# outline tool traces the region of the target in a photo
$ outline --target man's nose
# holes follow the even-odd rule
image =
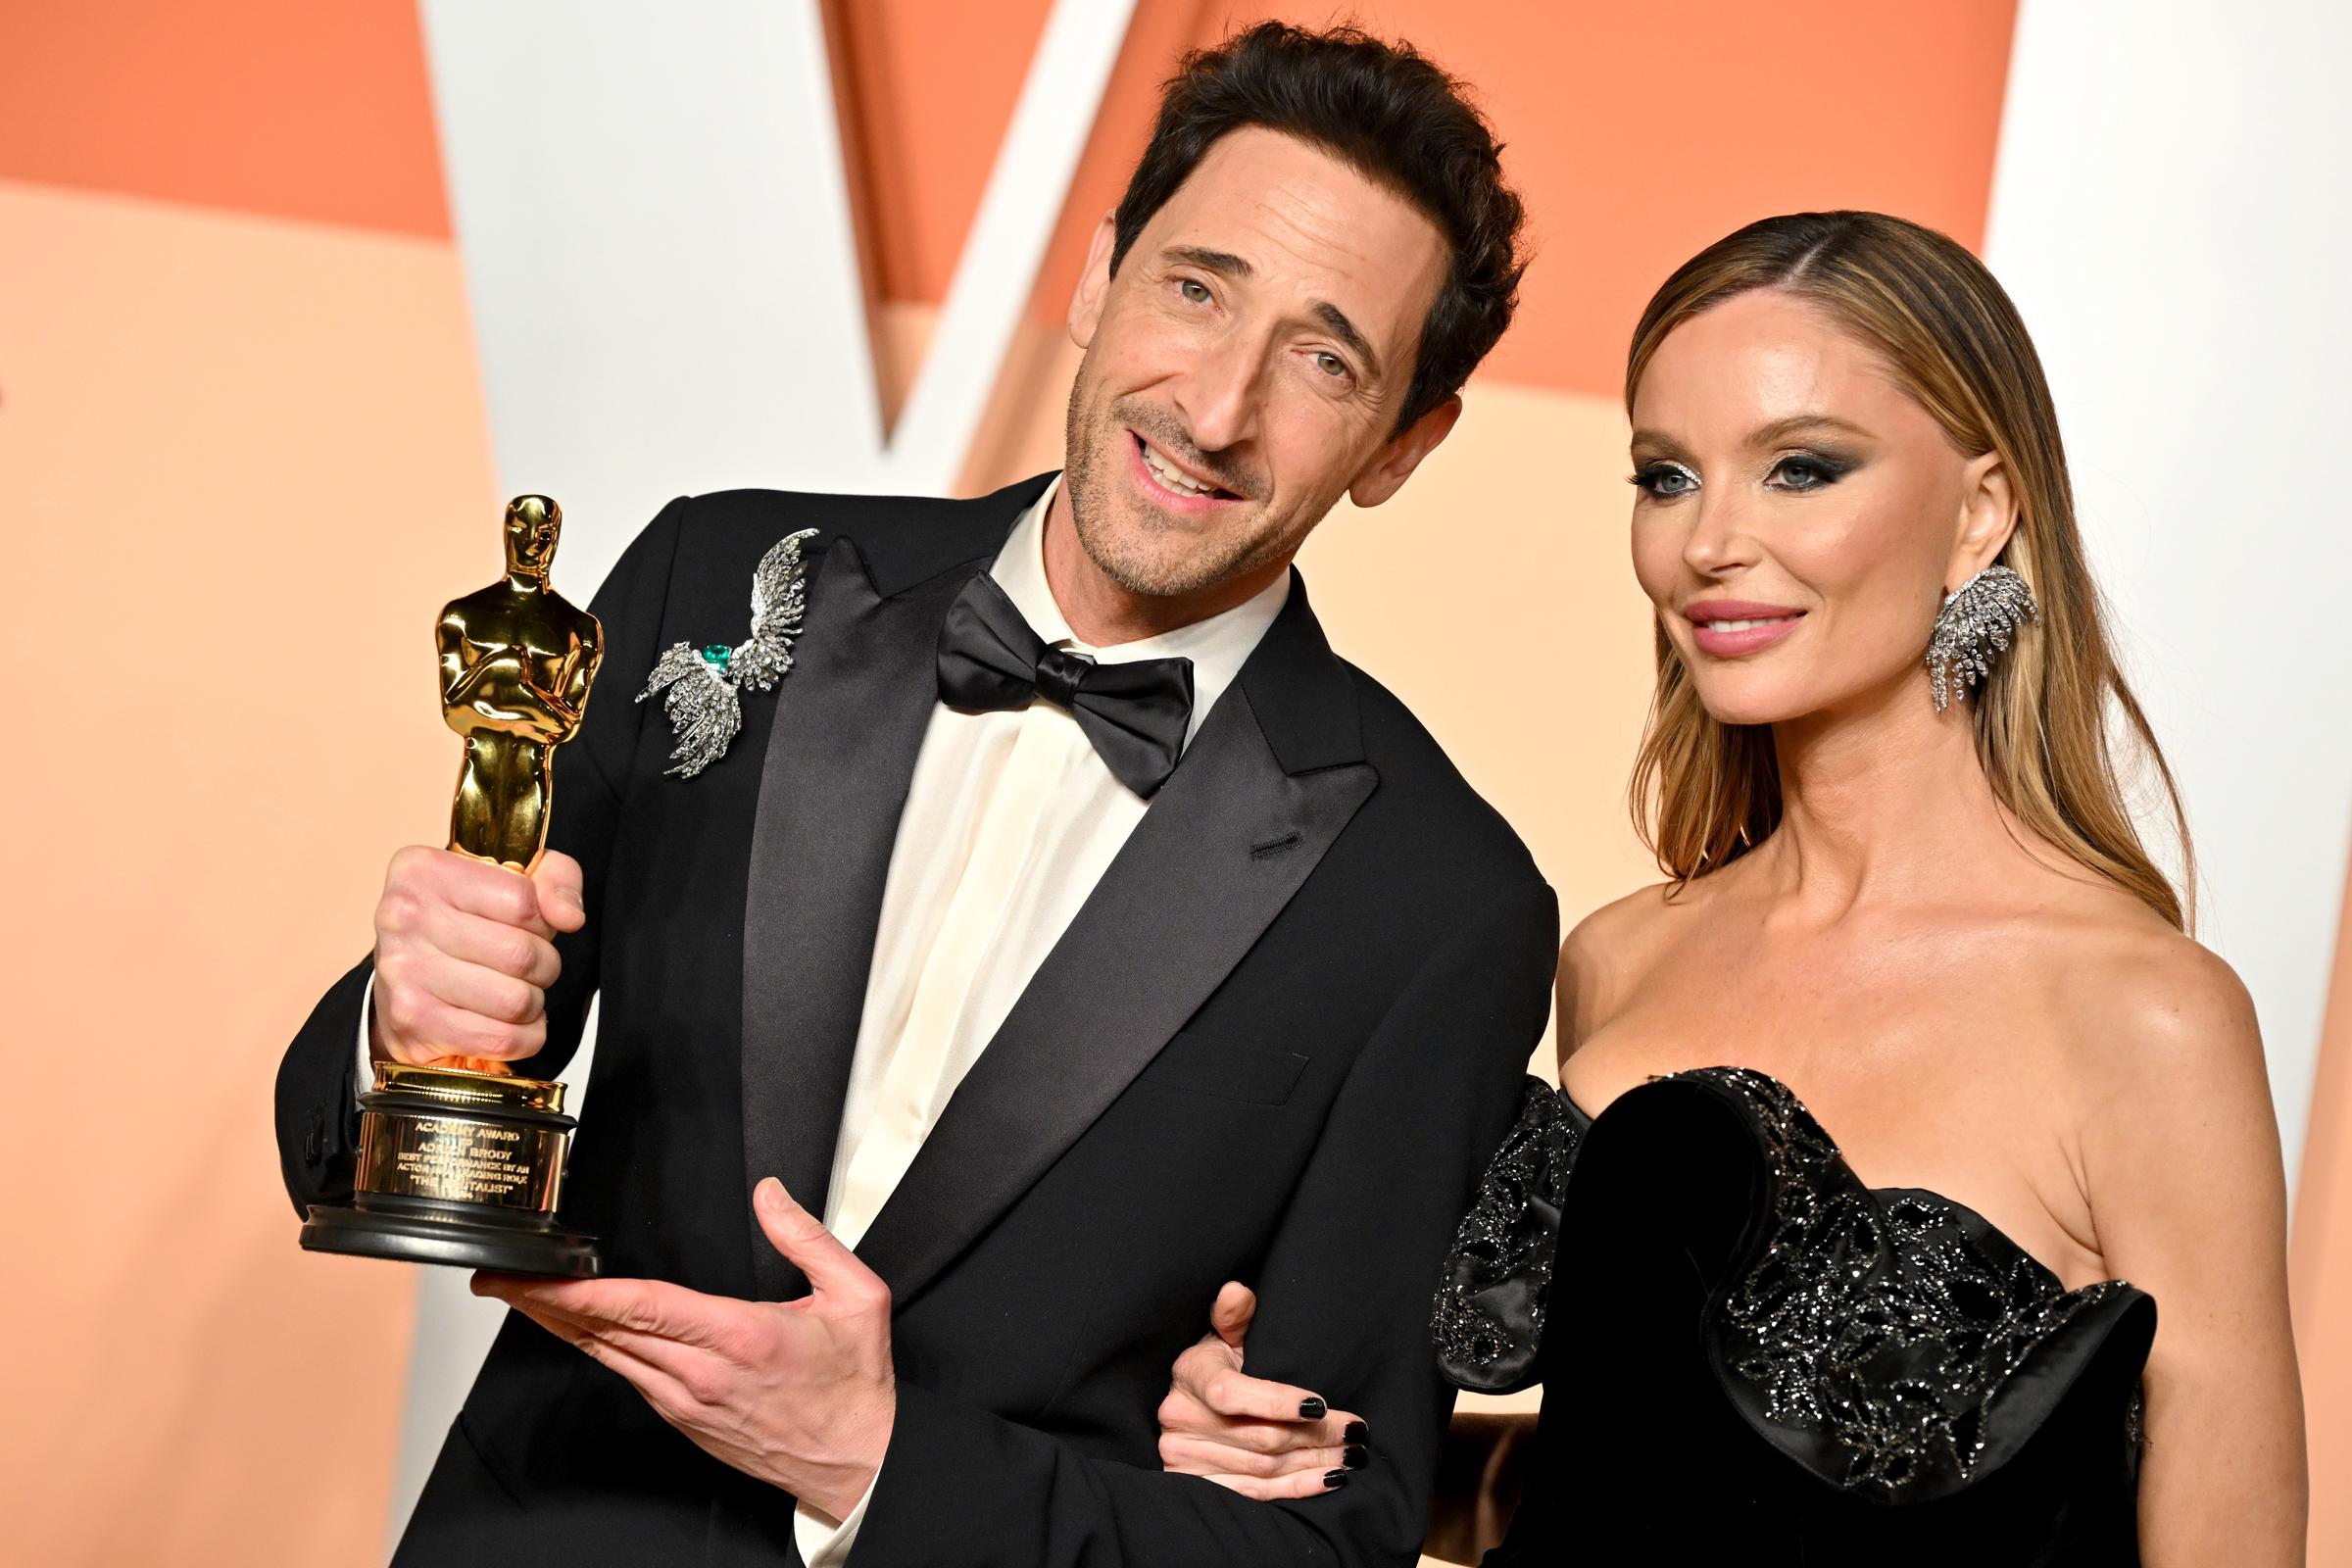
[[[1256,433],[1263,388],[1263,348],[1237,331],[1208,346],[1175,384],[1173,400],[1184,418],[1194,443],[1205,452],[1220,452],[1244,443]]]

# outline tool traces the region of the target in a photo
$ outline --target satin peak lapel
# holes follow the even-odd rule
[[[1304,882],[1376,784],[1374,769],[1359,760],[1293,775],[1280,764],[1242,683],[1221,698],[1162,790],[956,1092],[857,1251],[886,1280],[902,1307],[1014,1201],[1091,1126],[1212,993]]]
[[[891,856],[913,766],[937,697],[935,665],[938,630],[949,604],[985,558],[887,599],[879,593],[854,544],[837,539],[814,582],[795,677],[784,685],[765,753],[750,859],[744,937],[742,1071],[745,1161],[751,1181],[773,1173],[812,1214],[823,1211]],[[746,1213],[759,1296],[769,1300],[805,1294],[806,1280],[766,1242],[746,1192]]]

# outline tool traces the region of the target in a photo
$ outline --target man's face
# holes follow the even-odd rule
[[[1254,126],[1224,136],[1147,224],[1110,277],[1106,219],[1071,312],[1072,336],[1087,351],[1067,410],[1067,482],[1078,538],[1098,568],[1132,594],[1155,597],[1189,596],[1288,559],[1344,493],[1368,507],[1388,498],[1452,422],[1452,403],[1400,433],[1394,428],[1412,377],[1419,336],[1450,260],[1442,232],[1415,208],[1319,148]]]

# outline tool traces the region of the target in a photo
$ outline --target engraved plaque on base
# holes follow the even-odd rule
[[[377,1062],[373,1090],[363,1095],[357,1190],[349,1206],[313,1205],[301,1241],[310,1250],[523,1273],[591,1277],[599,1271],[593,1238],[562,1227],[555,1220],[574,1119],[562,1113],[563,1083],[455,1069]]]

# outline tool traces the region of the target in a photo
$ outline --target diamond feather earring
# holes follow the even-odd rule
[[[1955,684],[1963,694],[1990,672],[1993,659],[2011,649],[2014,630],[2030,622],[2038,623],[2038,608],[2026,578],[2011,568],[1996,564],[1982,570],[1945,598],[1923,661],[1931,675],[1932,697],[1936,712],[1944,711],[1953,697]]]

